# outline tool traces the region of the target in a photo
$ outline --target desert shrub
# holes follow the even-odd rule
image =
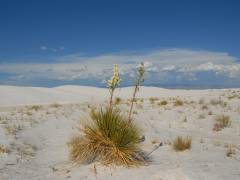
[[[208,106],[206,105],[202,105],[201,109],[204,110],[208,110]]]
[[[14,124],[10,125],[9,124],[5,125],[5,133],[8,135],[12,134],[10,135],[16,135],[17,133],[18,132],[22,130],[23,129],[23,125],[18,124]]]
[[[230,100],[233,99],[238,98],[238,95],[234,94],[235,95],[228,96],[229,101]]]
[[[225,128],[230,126],[231,125],[231,121],[229,116],[223,115],[219,116],[214,120],[216,121],[213,128],[214,131],[219,131]]]
[[[37,111],[41,109],[43,107],[40,105],[34,105],[29,108],[32,110],[33,110]]]
[[[156,100],[157,102],[158,98],[154,97],[150,97],[149,100],[151,104],[154,104]]]
[[[8,151],[4,146],[0,144],[0,155],[6,153],[8,153]]]
[[[138,114],[138,112],[134,110],[132,113],[134,114]]]
[[[115,104],[120,104],[121,102],[122,101],[120,97],[116,97],[115,100]]]
[[[227,106],[227,102],[225,102],[220,99],[212,99],[211,101],[210,99],[210,104],[214,106],[219,105],[223,107],[226,107]]]
[[[235,155],[236,155],[236,151],[234,147],[233,146],[229,146],[227,149],[226,154],[227,157],[231,157]]]
[[[24,113],[27,114],[25,115],[31,116],[34,114],[30,111],[28,111]]]
[[[61,104],[55,103],[51,105],[51,107],[56,108],[62,107],[61,106]]]
[[[176,101],[175,99],[174,106],[182,106],[183,105],[183,101],[179,99],[177,99]]]
[[[169,103],[165,100],[161,100],[163,101],[159,102],[159,105],[164,106],[168,104]]]
[[[173,149],[176,151],[183,151],[189,149],[191,149],[191,145],[192,139],[189,137],[184,137],[186,138],[178,136],[173,142]]]
[[[140,131],[134,123],[129,124],[128,119],[121,115],[119,111],[112,109],[105,109],[107,110],[93,111],[90,113],[93,123],[90,127],[90,125],[86,125],[83,130],[84,136],[74,137],[69,144],[70,148],[70,155],[72,160],[76,162],[85,163],[89,163],[95,161],[99,161],[105,164],[112,164],[128,166],[140,165],[145,163],[144,155],[139,146]]]

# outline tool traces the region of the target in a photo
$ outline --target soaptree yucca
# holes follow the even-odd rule
[[[137,79],[131,105],[130,111],[128,117],[126,117],[118,110],[113,106],[113,98],[115,89],[119,86],[121,80],[119,76],[119,70],[117,65],[114,66],[114,70],[113,75],[108,82],[108,88],[110,95],[109,105],[105,108],[98,110],[92,110],[90,114],[91,120],[91,124],[85,125],[83,129],[83,136],[74,137],[69,143],[70,149],[70,155],[72,160],[76,162],[83,163],[90,163],[94,161],[98,161],[104,164],[112,164],[128,166],[132,166],[141,165],[146,163],[146,158],[143,152],[139,147],[141,134],[138,128],[132,121],[131,115],[132,113],[133,103],[140,84],[143,80],[144,68],[142,63],[140,67],[137,72],[141,74]]]

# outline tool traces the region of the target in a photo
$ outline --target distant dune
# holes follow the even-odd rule
[[[61,103],[66,103],[79,102],[86,101],[91,99],[100,100],[106,99],[108,95],[108,90],[104,88],[99,88],[84,86],[61,86],[53,88],[31,87],[9,86],[0,86],[0,106],[12,106],[21,105],[38,104]],[[138,97],[142,98],[155,97],[183,96],[198,96],[205,95],[209,94],[214,96],[215,92],[225,91],[226,89],[221,90],[215,89],[217,90],[188,90],[166,89],[154,87],[142,87]],[[121,96],[126,98],[130,98],[133,88],[131,87],[126,87],[124,88],[119,88],[116,92],[116,96]]]

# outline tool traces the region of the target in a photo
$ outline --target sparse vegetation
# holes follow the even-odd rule
[[[158,105],[163,106],[167,105],[169,103],[165,100],[163,100],[159,102]]]
[[[23,129],[24,128],[20,125],[18,124],[14,124],[12,125],[6,125],[5,128],[5,133],[8,135],[16,135],[17,132]]]
[[[29,144],[24,144],[22,145],[18,147],[17,146],[17,151],[18,155],[27,157],[34,157],[36,153],[37,147]]]
[[[40,105],[34,105],[29,108],[32,110],[33,110],[37,111],[41,109],[43,107]]]
[[[214,120],[216,121],[213,128],[214,131],[219,131],[225,128],[230,126],[231,125],[231,121],[229,116],[223,115],[219,116]]]
[[[173,149],[176,151],[184,151],[188,149],[191,149],[191,145],[192,139],[189,137],[182,137],[178,136],[173,142]]]
[[[51,107],[56,108],[62,107],[61,106],[61,105],[57,103],[55,103],[51,105]]]
[[[27,114],[25,115],[31,116],[34,114],[30,111],[28,111],[24,113]]]
[[[201,109],[204,110],[208,110],[208,106],[206,105],[202,105]]]
[[[158,98],[154,97],[150,97],[149,100],[151,104],[154,104],[156,100],[157,102]]]
[[[222,101],[220,98],[218,99],[214,99],[210,100],[210,104],[214,106],[219,105],[222,107],[226,107],[227,106],[227,102]]]
[[[2,145],[0,145],[0,155],[6,153],[8,153],[8,150]]]
[[[229,101],[230,100],[233,99],[238,98],[238,95],[234,94],[235,95],[228,96]]]
[[[120,97],[116,97],[115,100],[115,104],[117,105],[121,103],[122,99]]]
[[[183,105],[183,101],[179,99],[177,99],[176,101],[175,99],[174,106],[182,106]]]
[[[231,157],[235,155],[236,153],[236,151],[234,147],[230,145],[231,146],[228,146],[226,153],[227,158],[228,157]]]
[[[138,112],[136,111],[131,112],[134,114],[138,114]]]

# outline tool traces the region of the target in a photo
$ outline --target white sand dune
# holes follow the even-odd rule
[[[38,104],[46,104],[59,102],[60,103],[76,103],[84,101],[88,101],[92,99],[98,100],[102,100],[108,98],[108,91],[104,88],[98,88],[83,86],[63,86],[52,88],[29,87],[7,86],[0,86],[0,106],[6,106],[4,107],[11,106],[25,105]],[[220,92],[217,90],[169,90],[160,88],[152,87],[142,87],[140,92],[138,96],[142,98],[155,97],[163,97],[190,96],[194,96],[198,97],[200,96],[209,95],[214,96],[216,92]],[[116,96],[127,98],[131,98],[133,87],[128,87],[126,88],[121,88],[116,91]]]
[[[142,148],[149,153],[154,147],[153,140],[164,144],[151,154],[152,161],[149,165],[137,168],[105,167],[98,163],[76,166],[69,161],[67,143],[71,137],[79,133],[79,122],[86,122],[88,113],[91,106],[103,105],[108,99],[108,89],[79,86],[64,86],[53,88],[23,87],[8,86],[0,86],[0,145],[10,151],[6,153],[0,153],[0,180],[55,180],[70,179],[74,180],[85,179],[94,179],[105,180],[109,179],[120,180],[124,179],[145,180],[240,180],[240,89],[206,90],[173,90],[151,87],[142,87],[137,98],[143,98],[143,102],[138,102],[134,109],[134,118],[142,129],[146,139],[142,144]],[[170,143],[178,136],[190,136],[192,140],[192,149],[182,152],[175,152]],[[231,126],[217,132],[212,130],[216,117],[223,114],[230,116]],[[130,97],[133,89],[129,88],[121,88],[115,94],[123,99],[119,106],[123,111],[129,108],[126,103]],[[184,102],[182,106],[173,106],[176,98],[180,99]],[[165,107],[158,104],[161,100],[165,100],[169,103]],[[235,152],[230,157],[226,155],[230,148]],[[220,104],[211,104],[211,100],[220,101]],[[148,99],[152,97],[157,98],[153,103]],[[96,173],[92,169],[96,166]],[[34,107],[31,105],[40,105]]]

